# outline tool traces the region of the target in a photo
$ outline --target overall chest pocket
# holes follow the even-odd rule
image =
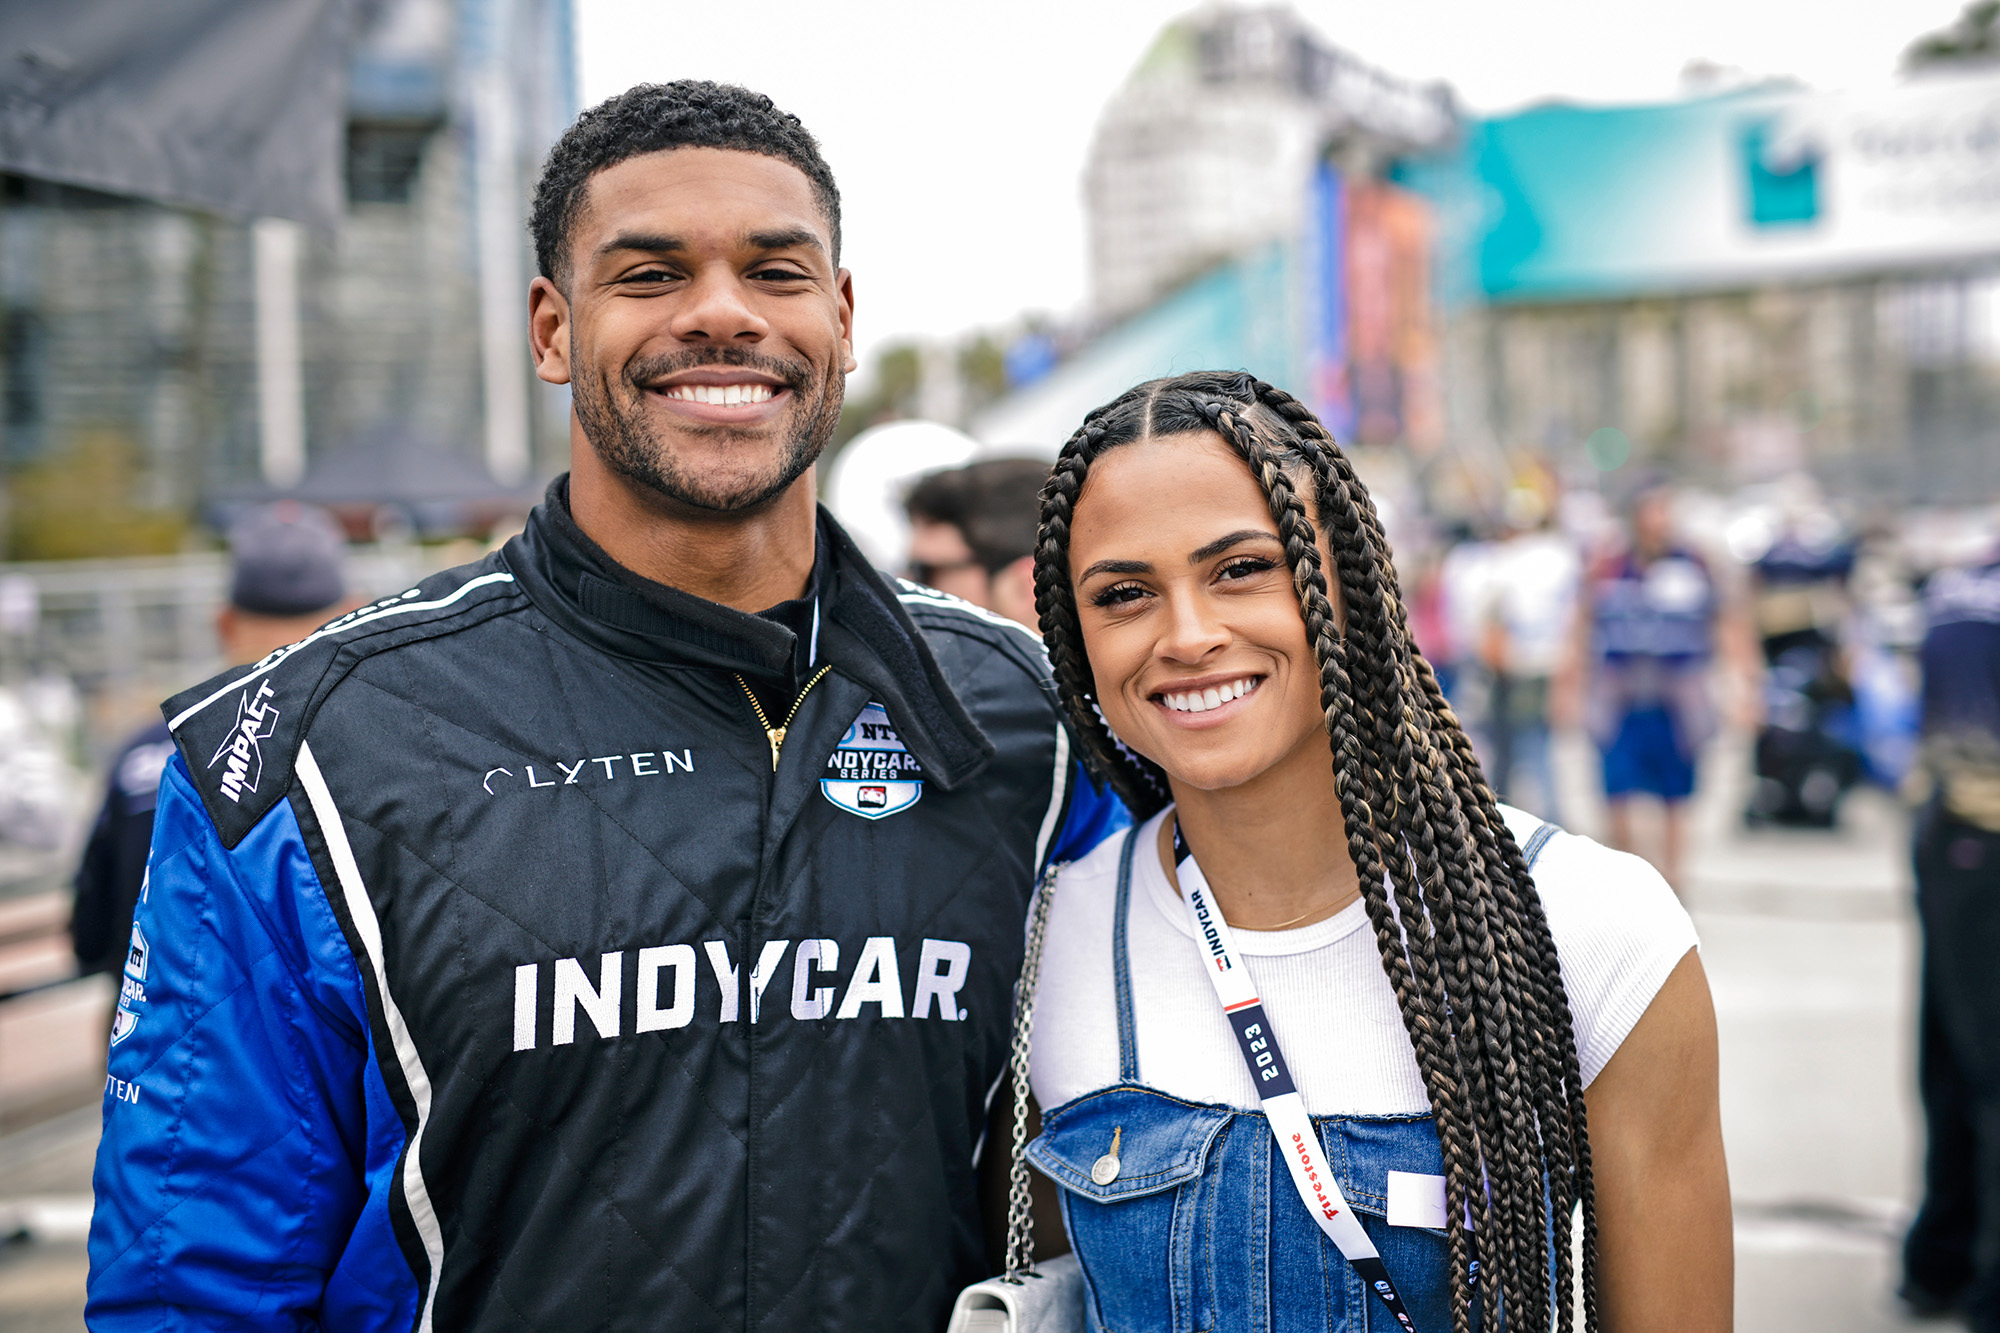
[[[1196,1333],[1194,1283],[1197,1268],[1206,1264],[1212,1193],[1203,1187],[1204,1172],[1214,1145],[1234,1116],[1228,1109],[1189,1104],[1143,1088],[1121,1085],[1079,1098],[1045,1115],[1042,1134],[1028,1148],[1029,1161],[1062,1187],[1063,1216],[1088,1284],[1090,1327],[1120,1333],[1171,1329]],[[1116,1174],[1101,1163],[1116,1147]]]
[[[1077,1099],[1045,1116],[1043,1134],[1027,1150],[1033,1164],[1062,1187],[1063,1216],[1088,1284],[1090,1327],[1110,1333],[1264,1333],[1336,1329],[1349,1333],[1395,1326],[1385,1307],[1375,1300],[1300,1202],[1262,1116],[1188,1103],[1142,1087],[1123,1085]],[[1441,1230],[1386,1226],[1388,1175],[1393,1171],[1435,1175],[1443,1169],[1430,1116],[1316,1118],[1327,1160],[1402,1293],[1421,1333],[1450,1329],[1446,1240]],[[1098,1167],[1117,1142],[1117,1173]]]

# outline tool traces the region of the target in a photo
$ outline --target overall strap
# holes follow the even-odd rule
[[[1562,831],[1558,825],[1544,821],[1539,823],[1521,848],[1527,867],[1531,872],[1542,851],[1555,834]]]
[[[1119,1039],[1120,1081],[1128,1083],[1137,1082],[1139,1076],[1127,941],[1127,924],[1132,862],[1140,826],[1135,824],[1128,830],[1121,850],[1114,909],[1113,957]]]

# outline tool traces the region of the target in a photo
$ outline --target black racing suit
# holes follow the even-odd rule
[[[1037,641],[1014,625],[874,572],[826,515],[806,649],[789,628],[650,583],[616,566],[574,527],[560,480],[520,536],[495,555],[346,616],[295,646],[168,702],[179,752],[163,781],[148,889],[134,925],[111,1061],[91,1245],[92,1328],[155,1327],[165,1306],[188,1325],[272,1327],[937,1330],[958,1287],[985,1275],[974,1172],[989,1098],[1004,1070],[1025,909],[1042,863],[1073,855],[1124,821],[1118,804],[1077,774]]]

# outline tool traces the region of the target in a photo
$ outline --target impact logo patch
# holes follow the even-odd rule
[[[874,821],[916,805],[922,793],[922,769],[915,756],[907,751],[881,704],[872,701],[861,711],[827,760],[827,776],[820,781],[824,796],[837,807]]]
[[[274,693],[268,681],[261,681],[254,695],[247,688],[239,698],[236,721],[207,767],[212,770],[226,761],[219,789],[232,802],[239,803],[243,792],[257,792],[262,769],[261,740],[271,737],[281,712],[267,702]]]

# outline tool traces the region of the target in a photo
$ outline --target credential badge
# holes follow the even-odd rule
[[[876,820],[898,813],[916,804],[922,793],[922,769],[917,759],[905,748],[881,703],[871,702],[860,712],[827,760],[826,776],[820,781],[824,796],[836,806],[867,819]]]

